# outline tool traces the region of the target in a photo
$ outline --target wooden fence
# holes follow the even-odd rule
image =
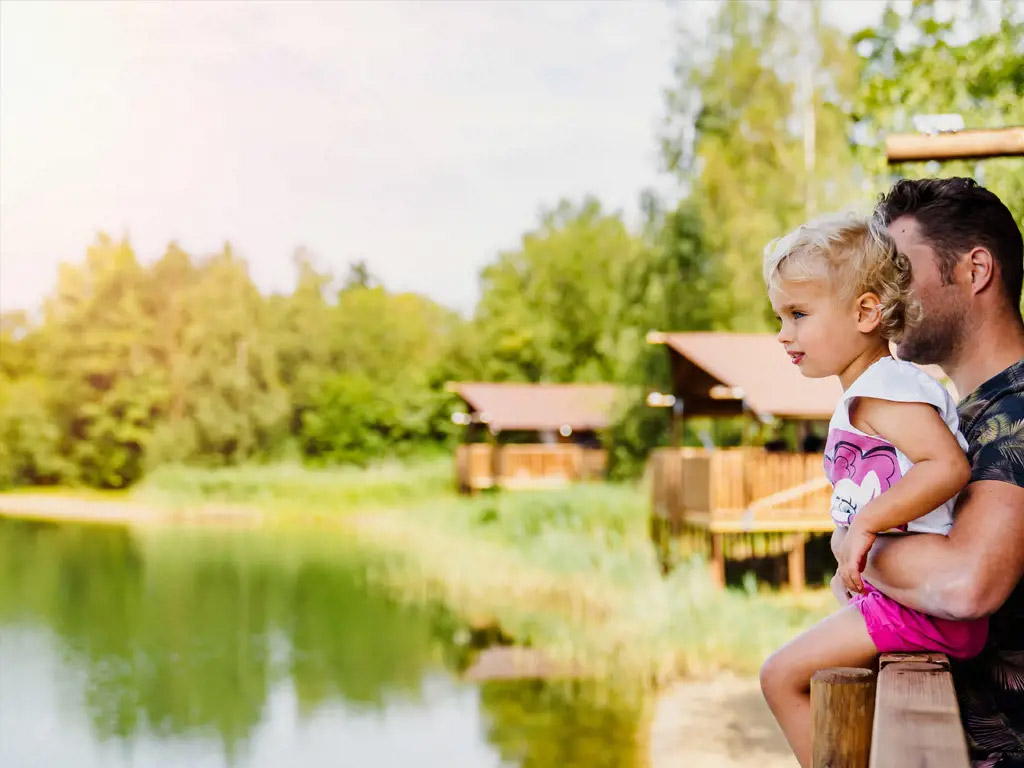
[[[485,443],[458,445],[455,460],[457,484],[460,490],[468,492],[495,487],[518,489],[557,487],[576,481],[602,478],[607,466],[607,451],[571,444],[513,444],[497,446]]]
[[[828,669],[817,672],[811,682],[813,744],[811,768],[969,768],[970,762],[947,657],[941,654],[882,654],[877,677],[869,670],[845,668]]]

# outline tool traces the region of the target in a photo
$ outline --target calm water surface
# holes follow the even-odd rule
[[[133,533],[119,528],[27,523],[0,519],[0,766],[103,766],[262,766],[433,766],[477,768],[485,766],[636,767],[637,708],[589,685],[535,681],[468,684],[459,675],[473,659],[467,631],[440,606],[403,606],[367,577],[379,565],[328,534],[184,531]]]

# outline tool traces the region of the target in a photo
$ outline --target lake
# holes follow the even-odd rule
[[[0,518],[0,765],[100,767],[133,766],[331,766],[358,767],[611,766],[626,768],[643,764],[637,737],[643,719],[638,704],[591,683],[528,681],[469,683],[462,676],[478,649],[480,637],[438,604],[408,604],[397,599],[373,576],[380,560],[355,550],[333,531],[220,531],[200,529],[144,529],[21,522]]]

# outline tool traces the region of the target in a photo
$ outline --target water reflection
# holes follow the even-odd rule
[[[456,673],[468,664],[470,650],[453,642],[460,626],[441,606],[403,605],[368,583],[369,562],[339,539],[322,534],[174,532],[133,534],[118,528],[42,525],[0,520],[0,627],[4,647],[1,662],[19,667],[0,689],[0,765],[29,754],[46,764],[277,765],[398,765],[414,759],[418,765],[633,766],[638,709],[585,684],[525,682],[487,683],[478,688],[458,681]],[[48,723],[49,739],[30,738],[13,723]],[[89,724],[75,737],[75,717]],[[62,680],[60,694],[52,692],[54,678]],[[19,711],[11,713],[16,689]],[[59,708],[49,699],[64,697]]]

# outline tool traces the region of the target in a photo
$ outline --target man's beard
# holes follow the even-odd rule
[[[925,312],[923,317],[914,325],[906,329],[903,336],[896,345],[897,354],[900,359],[920,364],[941,364],[952,360],[958,351],[965,321],[965,314],[957,301],[954,300],[939,312]]]

